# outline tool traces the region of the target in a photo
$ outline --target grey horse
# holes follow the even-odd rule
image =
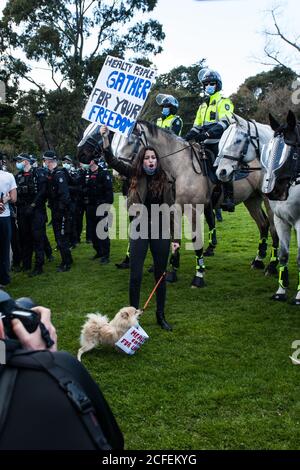
[[[174,182],[176,194],[176,203],[183,209],[187,204],[192,207],[190,222],[192,227],[193,239],[196,255],[196,273],[192,281],[192,287],[204,287],[203,239],[196,229],[196,220],[201,211],[198,207],[209,203],[216,184],[212,182],[208,176],[206,155],[198,144],[191,144],[166,130],[146,121],[137,121],[135,128],[129,139],[115,135],[112,142],[112,150],[116,157],[129,160],[134,157],[141,145],[149,145],[156,148],[160,157],[162,167]],[[263,237],[268,230],[269,223],[261,208],[262,196],[257,191],[261,183],[261,179],[257,172],[252,172],[244,179],[234,183],[235,203],[244,202],[249,211],[259,228]],[[218,205],[222,203],[222,195],[219,200]]]
[[[234,181],[234,198],[237,202],[239,198],[239,191],[249,196],[244,199],[244,203],[250,214],[257,224],[260,234],[260,239],[257,254],[252,263],[252,267],[258,269],[264,269],[264,262],[263,261],[267,254],[267,243],[269,228],[272,239],[272,244],[270,261],[265,270],[265,275],[278,273],[276,267],[278,263],[278,248],[279,242],[274,223],[274,217],[268,200],[263,194],[261,188],[263,176],[260,159],[262,148],[267,145],[273,136],[273,132],[270,126],[252,121],[248,121],[234,114],[230,124],[223,134],[219,143],[219,153],[215,165],[217,166],[216,175],[223,182]],[[248,172],[249,176],[239,182],[235,180],[239,172]],[[263,200],[266,208],[267,216],[262,207]]]
[[[270,204],[271,208],[274,213],[274,220],[279,239],[279,260],[280,264],[279,271],[279,285],[277,291],[272,297],[273,300],[282,301],[287,300],[287,290],[289,282],[288,267],[290,241],[292,228],[296,230],[298,250],[297,262],[298,266],[298,283],[297,292],[293,302],[296,305],[300,305],[300,155],[299,151],[300,147],[300,125],[296,120],[294,113],[289,111],[286,124],[281,126],[270,114],[270,120],[271,126],[275,133],[274,137],[266,148],[262,160],[264,166],[265,172],[262,189],[270,200]]]

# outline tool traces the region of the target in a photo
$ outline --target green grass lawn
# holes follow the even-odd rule
[[[218,224],[218,245],[215,256],[206,260],[206,287],[202,289],[190,289],[195,263],[193,253],[182,250],[179,282],[168,286],[166,316],[175,329],[172,333],[161,330],[155,323],[155,301],[151,302],[140,323],[151,337],[134,356],[129,357],[109,348],[101,347],[83,356],[83,363],[97,382],[108,401],[124,434],[126,449],[300,449],[300,367],[293,366],[289,358],[292,352],[291,343],[300,337],[300,307],[274,302],[269,299],[276,289],[278,279],[265,277],[262,272],[250,269],[250,263],[257,250],[258,234],[255,224],[243,206],[238,206],[234,214],[223,213],[224,221]],[[100,311],[112,317],[119,308],[128,304],[128,271],[118,271],[113,264],[125,256],[127,241],[111,241],[111,264],[103,266],[89,258],[94,254],[92,246],[83,243],[73,251],[74,265],[69,273],[55,273],[55,266],[60,260],[56,251],[56,262],[45,265],[45,275],[32,279],[23,274],[15,274],[9,291],[14,297],[31,296],[39,303],[51,308],[59,339],[59,348],[76,355],[81,326],[88,312]],[[291,280],[290,298],[295,294],[297,278],[295,238],[293,235],[290,266]],[[149,256],[145,268],[142,292],[142,303],[146,300],[153,286],[153,276],[145,269],[152,263]],[[49,234],[53,242],[52,230],[48,228]]]

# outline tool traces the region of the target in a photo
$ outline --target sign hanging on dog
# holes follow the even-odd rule
[[[130,62],[110,56],[107,56],[96,83],[83,112],[82,117],[87,120],[95,123],[99,125],[105,125],[113,131],[127,137],[133,129],[135,123],[147,97],[151,87],[155,80],[156,70],[149,68]]]
[[[133,355],[144,343],[149,337],[140,325],[132,327],[115,343],[115,347],[116,346],[124,352],[129,355]]]

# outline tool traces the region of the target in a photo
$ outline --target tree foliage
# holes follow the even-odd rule
[[[294,104],[292,99],[293,89],[293,84],[296,78],[296,73],[289,68],[278,65],[268,72],[263,72],[247,78],[243,84],[239,87],[238,92],[230,96],[235,106],[235,112],[247,119],[254,119],[258,121],[268,123],[268,118],[269,112],[274,113],[280,120],[284,119],[289,109],[292,109],[299,114],[299,107]]]
[[[24,120],[26,139],[19,141],[32,148],[35,142],[44,148],[43,138],[35,114],[43,106],[47,113],[46,129],[51,146],[61,153],[74,152],[83,126],[80,118],[85,103],[108,53],[123,59],[126,55],[129,59],[147,66],[150,65],[149,55],[161,53],[162,48],[161,44],[165,36],[160,23],[151,19],[144,21],[143,14],[152,12],[158,0],[8,0],[3,11],[3,16],[0,22],[0,37],[1,67],[0,78],[7,86],[7,101],[12,103],[18,100],[16,118]],[[55,89],[47,92],[44,86],[32,75],[33,65],[43,60],[50,71]],[[32,90],[28,93],[18,92],[18,84],[21,78],[25,79],[35,86],[36,91]]]
[[[8,153],[11,153],[12,148],[16,148],[21,137],[22,132],[24,128],[23,125],[15,120],[16,110],[13,106],[5,104],[0,104],[0,142],[1,150],[8,151]]]
[[[92,64],[95,60],[99,66],[108,53],[113,53],[123,58],[125,54],[131,53],[134,60],[144,59],[147,55],[160,53],[162,49],[160,44],[165,36],[160,23],[151,19],[147,21],[135,21],[136,15],[152,11],[156,5],[157,0],[125,0],[121,1],[81,0],[8,0],[3,11],[3,17],[0,25],[2,38],[0,47],[6,52],[5,63],[12,73],[18,74],[39,86],[42,86],[32,78],[28,60],[35,61],[44,60],[51,71],[53,81],[58,89],[66,85],[72,90],[78,88],[85,89],[93,84],[99,72]],[[26,62],[16,58],[11,49],[20,50],[26,55]]]
[[[265,37],[265,43],[264,52],[267,59],[262,62],[266,65],[278,65],[284,68],[290,68],[292,63],[299,64],[300,42],[298,32],[294,36],[291,31],[287,32],[278,21],[284,14],[280,6],[278,6],[268,11],[272,22],[272,27],[264,31]],[[287,55],[283,52],[283,48],[288,53]],[[299,73],[295,74],[299,77]]]

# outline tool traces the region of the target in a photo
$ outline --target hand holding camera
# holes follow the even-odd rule
[[[22,298],[15,301],[5,292],[0,289],[0,310],[1,318],[3,322],[6,335],[9,339],[18,339],[24,348],[38,350],[47,348],[52,351],[56,351],[57,347],[57,338],[55,329],[51,322],[51,311],[45,307],[35,306],[31,299]]]

